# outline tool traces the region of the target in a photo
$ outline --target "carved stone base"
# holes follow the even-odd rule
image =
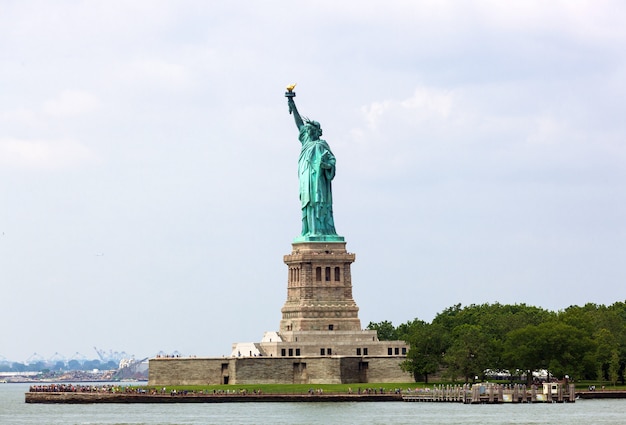
[[[346,251],[345,242],[297,242],[292,244],[293,249],[291,254],[284,256],[284,261],[288,268],[288,289],[287,300],[282,309],[282,319],[280,323],[280,332],[319,331],[361,331],[361,325],[358,315],[358,308],[352,296],[352,288],[350,266],[355,259],[355,255]]]

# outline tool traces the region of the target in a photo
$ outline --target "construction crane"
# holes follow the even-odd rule
[[[104,350],[98,348],[94,346],[94,349],[98,355],[98,356],[102,362],[106,363],[110,361],[118,362],[123,359],[129,357],[127,353],[123,352],[111,351],[110,349],[108,353]]]

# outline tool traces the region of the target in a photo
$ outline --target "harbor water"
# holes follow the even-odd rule
[[[0,384],[0,425],[13,425],[55,424],[62,425],[130,425],[153,424],[161,425],[204,424],[357,424],[361,425],[376,424],[386,425],[401,424],[479,424],[483,425],[494,424],[623,424],[626,417],[626,400],[578,400],[574,403],[501,404],[495,405],[466,405],[454,403],[360,402],[336,403],[266,403],[154,404],[91,404],[85,405],[53,404],[26,404],[23,397],[29,388],[29,384]]]

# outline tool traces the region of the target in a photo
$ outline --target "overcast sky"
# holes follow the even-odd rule
[[[0,358],[22,361],[34,354],[96,357],[93,346],[143,357],[176,350],[185,355],[218,356],[230,353],[232,342],[260,341],[264,331],[278,329],[287,292],[287,268],[283,261],[300,229],[297,170],[298,134],[284,97],[286,84],[298,82],[296,102],[302,115],[319,121],[338,162],[333,184],[335,224],[357,261],[352,265],[353,286],[362,326],[387,319],[397,325],[416,318],[431,321],[438,312],[458,303],[525,303],[555,311],[587,303],[609,304],[626,299],[626,4],[620,1],[271,1],[3,1],[0,11]]]

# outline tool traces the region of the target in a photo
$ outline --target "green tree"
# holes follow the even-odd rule
[[[594,346],[593,342],[586,336],[584,332],[570,325],[555,320],[537,325],[532,325],[510,332],[504,345],[506,361],[510,367],[528,371],[529,381],[532,377],[530,372],[546,368],[550,373],[561,377],[567,374],[573,378],[581,377],[585,356]]]
[[[613,354],[617,355],[618,349],[617,341],[612,333],[607,328],[603,328],[596,331],[595,336],[596,348],[593,359],[597,372],[597,379],[602,380],[609,380],[609,365],[613,359]]]
[[[377,330],[378,340],[398,340],[396,330],[393,325],[391,321],[383,321],[378,323],[370,322],[367,327],[367,329],[372,330]]]
[[[381,340],[390,339],[405,340],[410,346],[406,361],[402,367],[413,373],[415,377],[427,380],[428,376],[446,367],[451,377],[463,376],[467,379],[484,373],[485,369],[508,370],[513,373],[517,370],[528,370],[528,378],[532,379],[531,370],[546,369],[557,376],[568,375],[577,379],[604,379],[621,381],[624,385],[626,364],[626,302],[617,302],[608,307],[591,303],[581,306],[571,306],[562,311],[554,312],[523,304],[508,305],[498,304],[474,304],[464,307],[460,303],[447,308],[437,315],[430,324],[416,318],[395,328],[390,322],[371,323],[367,328],[377,330]]]
[[[407,336],[405,340],[410,346],[407,356],[401,367],[406,371],[412,373],[416,382],[422,377],[425,383],[428,383],[428,376],[438,371],[442,365],[443,357],[448,345],[448,337],[446,332],[441,325],[437,325],[429,324],[425,322],[416,320],[407,327],[407,332],[411,332]]]
[[[498,370],[509,369],[504,358],[504,343],[507,334],[513,330],[530,325],[536,325],[555,318],[555,314],[543,309],[522,304],[506,305],[497,303],[487,304],[474,304],[464,307],[458,304],[447,309],[435,317],[432,323],[442,325],[450,333],[454,333],[460,326],[467,325],[479,326],[488,343],[490,362],[487,368]]]
[[[558,314],[559,320],[584,332],[595,344],[595,349],[588,352],[583,362],[584,368],[582,372],[582,378],[593,379],[609,380],[609,365],[611,361],[613,350],[617,349],[620,366],[620,378],[623,378],[623,365],[626,360],[626,313],[623,303],[616,303],[609,307],[588,303],[583,306],[571,306]]]
[[[455,379],[459,376],[463,377],[466,383],[471,379],[473,381],[476,376],[483,376],[486,369],[490,368],[493,362],[494,354],[494,343],[479,325],[464,324],[456,327],[452,333],[452,344],[446,352],[444,361],[448,368],[448,373],[451,378]]]
[[[618,368],[618,375],[622,385],[626,384],[625,376],[626,360],[626,302],[617,302],[607,308],[614,315],[618,330],[613,332],[617,342],[618,358],[619,367]]]
[[[481,326],[483,330],[493,338],[498,339],[503,339],[508,332],[525,326],[531,324],[537,325],[555,317],[554,313],[536,307],[528,306],[524,304],[506,305],[497,303],[491,304],[473,304],[463,308],[460,303],[446,309],[435,317],[433,323],[440,324],[450,331],[459,326],[465,324],[477,325]]]
[[[407,321],[406,323],[401,324],[396,328],[396,332],[398,340],[402,340],[408,343],[408,341],[415,330],[422,326],[425,322],[416,318],[411,321]]]
[[[619,354],[617,349],[612,351],[612,352],[608,370],[608,376],[614,387],[619,379],[620,373],[620,363]]]

